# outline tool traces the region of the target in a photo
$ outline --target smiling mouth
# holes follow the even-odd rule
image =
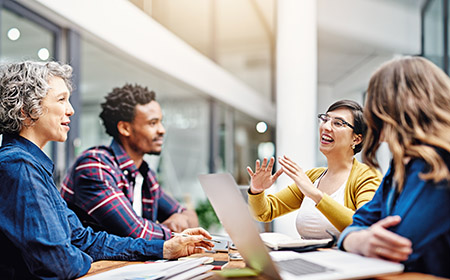
[[[335,141],[330,137],[325,135],[324,135],[323,135],[321,139],[324,143],[325,142],[330,143]]]

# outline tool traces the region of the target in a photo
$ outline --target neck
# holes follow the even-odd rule
[[[48,141],[43,141],[37,136],[40,135],[33,130],[34,129],[27,128],[23,128],[22,131],[20,131],[19,135],[24,138],[35,144],[37,146],[42,150],[43,150]]]
[[[353,153],[351,156],[341,157],[327,157],[328,173],[332,174],[335,173],[339,173],[339,172],[351,170],[353,163]]]

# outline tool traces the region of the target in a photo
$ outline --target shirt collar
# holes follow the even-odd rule
[[[50,175],[53,174],[54,169],[54,165],[51,159],[36,145],[32,142],[25,138],[17,134],[3,134],[2,146],[8,145],[8,144],[16,146],[24,150],[33,155],[36,161],[39,162]]]
[[[136,176],[137,172],[139,172],[134,162],[129,156],[121,144],[117,141],[113,139],[110,146],[112,150],[119,165],[119,167],[125,175],[132,175]]]

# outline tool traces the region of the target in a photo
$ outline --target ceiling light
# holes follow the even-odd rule
[[[8,38],[12,41],[15,41],[19,39],[21,34],[20,33],[19,29],[15,28],[10,28],[7,33]]]
[[[258,122],[256,126],[256,130],[260,133],[261,133],[261,134],[266,132],[267,130],[267,125],[266,123],[261,121],[262,122]]]
[[[40,59],[44,61],[48,59],[50,55],[50,54],[47,48],[41,48],[38,52],[38,56]]]

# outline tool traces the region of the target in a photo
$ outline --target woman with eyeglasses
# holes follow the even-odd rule
[[[268,222],[291,211],[299,209],[296,224],[298,233],[305,239],[318,239],[330,237],[326,230],[338,236],[342,230],[352,223],[352,217],[356,209],[371,200],[381,181],[382,176],[380,172],[356,160],[354,155],[361,151],[363,141],[366,130],[362,108],[358,103],[350,100],[340,100],[330,106],[325,114],[319,114],[319,148],[327,159],[327,167],[314,168],[304,172],[301,167],[286,156],[278,158],[282,168],[272,175],[274,159],[263,158],[262,165],[258,159],[256,163],[255,171],[247,167],[251,180],[249,191],[249,204],[258,221]],[[270,187],[283,172],[294,181],[294,183],[273,195],[265,195],[264,191]]]

